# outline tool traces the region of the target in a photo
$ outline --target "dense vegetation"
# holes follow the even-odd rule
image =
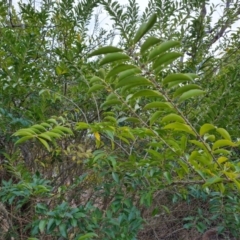
[[[239,145],[240,127],[239,114],[240,70],[239,29],[231,31],[231,27],[238,20],[240,13],[239,1],[222,0],[223,15],[216,22],[214,17],[219,7],[207,0],[192,1],[150,0],[146,9],[142,13],[136,0],[129,0],[129,5],[123,6],[113,0],[84,0],[77,2],[69,0],[21,3],[13,7],[11,1],[0,1],[0,117],[0,172],[1,180],[0,203],[0,239],[42,240],[51,239],[115,239],[120,240],[149,239],[208,239],[211,233],[225,239],[239,239],[240,231],[240,158]],[[111,21],[110,31],[101,24],[99,9],[105,13]]]

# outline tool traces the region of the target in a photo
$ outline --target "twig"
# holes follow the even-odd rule
[[[207,47],[210,47],[218,40],[222,37],[226,30],[232,22],[232,21],[229,17],[223,26],[222,24],[222,26],[218,32],[217,32],[209,43],[209,46]],[[227,12],[230,6],[230,4],[231,0],[227,0],[225,8],[225,12]],[[236,18],[240,13],[240,7],[239,7],[236,12],[233,16],[233,18]]]
[[[9,0],[8,13],[11,27],[14,28],[23,28],[23,29],[27,27],[27,25],[25,24],[17,24],[13,23],[12,14],[12,0]]]

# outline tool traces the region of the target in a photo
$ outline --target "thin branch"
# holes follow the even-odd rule
[[[9,0],[8,5],[9,3],[8,9],[8,13],[10,22],[10,26],[13,28],[23,28],[23,29],[27,27],[27,25],[25,24],[17,24],[13,23],[12,12],[12,0]]]
[[[209,47],[210,47],[223,36],[226,30],[230,25],[231,24],[233,23],[233,19],[235,19],[239,14],[240,16],[240,7],[239,7],[236,12],[231,19],[229,17],[227,20],[222,26],[218,32],[213,36],[212,40],[210,40],[208,48]],[[226,5],[224,11],[225,12],[227,12],[230,6],[230,4],[231,0],[227,0]]]
[[[161,239],[166,239],[170,237],[174,234],[180,231],[182,231],[186,229],[184,228],[179,228],[181,229],[177,229],[172,232],[169,234],[165,236],[163,236],[165,237]]]
[[[62,97],[70,102],[78,109],[79,109],[79,110],[82,114],[87,124],[88,122],[88,120],[86,115],[82,109],[74,102],[72,100],[61,94],[49,89],[47,89],[47,90],[52,92]]]
[[[230,5],[230,4],[232,0],[227,0],[225,9],[229,9]]]
[[[203,19],[204,19],[207,13],[206,7],[206,3],[207,2],[203,1],[200,15],[202,18]]]

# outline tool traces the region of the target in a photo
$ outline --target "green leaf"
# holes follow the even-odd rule
[[[88,129],[89,128],[89,124],[88,124],[84,122],[79,122],[76,124],[76,128],[77,130],[84,129]]]
[[[38,136],[38,137],[51,141],[52,141],[51,137],[47,134],[49,133],[43,133],[39,135]]]
[[[180,42],[176,41],[169,40],[171,41],[167,41],[160,44],[160,45],[156,47],[152,50],[150,52],[148,56],[149,61],[150,61],[159,55],[163,53],[172,48],[180,45]]]
[[[45,146],[48,151],[50,151],[50,148],[48,144],[44,139],[40,138],[37,139]]]
[[[180,83],[181,82],[192,81],[192,79],[188,76],[186,74],[178,73],[172,73],[174,74],[169,74],[168,76],[163,79],[163,84],[167,84],[172,82],[176,82],[176,81]]]
[[[105,87],[105,86],[100,84],[97,84],[93,85],[93,86],[89,88],[88,93],[88,94],[92,93],[101,89],[104,89]]]
[[[131,98],[132,99],[140,97],[161,97],[161,98],[163,97],[161,93],[155,90],[151,90],[145,89],[147,90],[141,90],[133,94]]]
[[[63,223],[59,225],[59,230],[60,232],[62,237],[67,238],[67,225],[64,223]]]
[[[23,128],[25,129],[21,129],[17,131],[17,132],[12,135],[14,136],[32,136],[32,137],[37,134],[36,132],[31,129],[27,129]]]
[[[118,65],[111,69],[108,73],[106,77],[107,78],[109,78],[118,74],[124,71],[131,69],[139,69],[141,71],[138,67],[134,65],[124,64],[118,64]]]
[[[78,223],[77,219],[73,218],[70,219],[71,225],[73,227],[77,227]]]
[[[140,120],[138,118],[132,117],[125,117],[118,119],[119,124],[121,122],[129,122],[140,123]]]
[[[220,164],[224,163],[224,162],[228,161],[228,158],[223,156],[222,156],[218,158],[217,162]]]
[[[55,119],[51,118],[52,119],[48,119],[47,121],[54,124],[54,125],[58,125],[58,123]]]
[[[232,180],[236,185],[238,189],[239,191],[240,189],[240,182],[235,178],[232,179]]]
[[[122,52],[123,50],[119,48],[112,46],[107,46],[100,48],[96,50],[89,54],[88,53],[88,57],[96,56],[98,55],[112,53],[118,52]]]
[[[121,53],[110,53],[106,55],[99,63],[100,66],[110,63],[117,61],[124,60],[129,60],[129,56],[125,55],[127,54]]]
[[[185,123],[185,120],[180,116],[176,114],[172,113],[164,117],[163,118],[161,121],[162,122],[174,122],[172,121],[176,122]]]
[[[118,135],[117,137],[124,142],[129,145],[130,145],[130,143],[127,138],[121,137],[123,136]]]
[[[171,103],[167,102],[160,102],[154,101],[156,102],[152,102],[148,104],[147,103],[143,109],[146,110],[153,108],[157,108],[168,109],[173,109],[173,107]]]
[[[50,128],[52,126],[49,124],[44,122],[44,123],[39,124],[43,126],[46,128]]]
[[[96,76],[93,76],[89,81],[89,82],[91,85],[96,83],[96,82],[100,83],[104,82],[102,81],[104,80]]]
[[[205,134],[204,136],[204,140],[207,141],[214,142],[216,138],[215,139],[215,135],[211,134]]]
[[[65,134],[60,130],[55,128],[50,130],[52,131],[50,132],[56,133],[60,135],[61,135],[61,137]]]
[[[55,219],[52,218],[48,220],[47,229],[47,231],[50,231],[55,225]]]
[[[145,132],[143,133],[149,136],[155,136],[155,134],[153,130],[147,128],[143,128],[141,129]]]
[[[120,73],[119,74],[118,80],[120,81],[126,78],[127,77],[132,76],[138,73],[141,73],[141,70],[138,68],[131,68],[133,69],[129,69]]]
[[[107,121],[107,122],[111,122],[115,124],[117,121],[115,117],[110,116],[106,116],[105,118],[104,116],[104,122]]]
[[[207,187],[216,183],[219,183],[223,181],[224,179],[217,176],[215,176],[209,179],[207,179],[207,180],[203,186],[203,187]]]
[[[152,155],[156,158],[158,159],[156,160],[160,160],[159,161],[165,157],[160,153],[152,149],[147,149],[146,151]]]
[[[169,145],[178,152],[181,151],[181,148],[176,140],[172,140],[171,138],[169,139],[165,139],[165,140],[167,143]]]
[[[15,145],[17,145],[22,143],[28,140],[33,138],[33,136],[25,136],[21,138],[15,142]]]
[[[184,93],[190,90],[195,89],[200,89],[200,87],[198,85],[194,84],[189,84],[187,85],[186,85],[177,89],[173,95],[174,99],[175,98]]]
[[[178,160],[178,162],[179,164],[186,173],[187,175],[189,172],[189,166],[187,164],[180,160]]]
[[[193,80],[196,78],[198,78],[198,75],[194,73],[186,73],[184,74]]]
[[[214,125],[210,124],[205,124],[202,126],[201,127],[199,132],[201,137],[202,135],[203,137],[203,135],[211,130],[216,128]]]
[[[149,81],[145,81],[143,80],[138,82],[133,82],[130,84],[128,84],[122,87],[121,92],[121,94],[125,94],[129,89],[136,87],[138,87],[138,90],[140,86],[150,86],[154,85]]]
[[[188,141],[194,144],[202,149],[207,153],[210,151],[206,148],[209,147],[206,143],[206,147],[202,142],[200,142],[196,140],[190,140]]]
[[[94,233],[88,233],[84,235],[79,237],[77,240],[88,240],[89,238],[98,237],[98,235]]]
[[[223,138],[231,141],[231,137],[229,133],[223,128],[217,128],[216,131],[221,134],[221,135]]]
[[[135,86],[148,85],[152,85],[151,81],[150,81],[147,79],[141,76],[132,76],[128,77],[117,83],[116,88],[119,88],[125,86]]]
[[[39,134],[43,131],[41,131],[37,128],[31,126],[29,129],[31,131],[35,132],[35,136],[37,134]]]
[[[130,122],[136,123],[140,123],[140,122],[139,118],[131,117],[127,117],[126,116],[125,121]]]
[[[122,102],[118,99],[113,99],[111,100],[105,101],[101,106],[101,108],[108,107],[114,105],[122,105]]]
[[[158,59],[154,61],[152,68],[155,69],[164,64],[167,65],[165,64],[169,64],[171,63],[178,58],[182,56],[182,54],[180,53],[174,52],[170,52],[168,53],[167,53],[160,55]]]
[[[156,22],[157,18],[157,14],[153,14],[149,19],[147,23],[143,23],[139,28],[137,31],[133,41],[134,41],[134,44],[136,44],[149,30],[153,27]]]
[[[179,98],[180,101],[183,101],[190,98],[194,97],[199,96],[205,93],[203,90],[197,89],[194,89],[190,90],[182,94]]]
[[[175,123],[171,123],[165,126],[163,129],[173,129],[175,131],[184,131],[193,135],[196,136],[196,135],[192,129],[191,128],[191,127],[185,124],[176,122]]]
[[[210,154],[205,151],[205,153],[201,154],[197,159],[198,163],[203,166],[205,167],[206,166],[212,166],[213,160]]]
[[[72,135],[73,135],[73,133],[71,129],[67,127],[61,126],[57,125],[59,126],[53,127],[55,128],[51,130],[57,129],[60,130],[65,133]]]
[[[107,96],[106,100],[118,99],[115,93],[111,93]]]
[[[50,96],[50,93],[48,89],[43,89],[39,91],[39,96],[45,93],[49,96]]]
[[[168,183],[169,184],[173,183],[172,182],[171,176],[169,172],[164,172],[163,175],[166,179]]]
[[[44,233],[46,224],[47,224],[47,220],[41,220],[39,223],[39,229],[42,234]]]
[[[171,88],[175,89],[181,86],[183,81],[181,80],[177,81],[173,81],[167,84],[169,85],[167,87],[170,89]]]
[[[182,151],[186,150],[187,144],[187,138],[185,135],[181,137],[181,150],[184,150]]]
[[[121,127],[120,129],[119,127],[119,131],[122,133],[120,133],[122,137],[123,136],[127,138],[130,138],[131,140],[135,140],[135,138],[133,134],[128,127]]]
[[[231,153],[232,152],[225,149],[216,149],[218,150],[214,150],[213,153],[214,154],[219,154],[230,155]]]
[[[157,44],[162,40],[160,39],[159,39],[153,36],[149,36],[142,45],[141,48],[140,53],[141,51],[141,55],[142,54],[148,50],[148,49]]]
[[[225,146],[229,146],[233,147],[238,146],[236,144],[229,140],[219,140],[217,141],[213,144],[213,145],[212,149],[215,150],[216,148],[220,148]]]
[[[198,151],[192,151],[192,152],[188,160],[191,161],[192,160],[196,160],[199,156],[200,155]]]
[[[98,70],[98,73],[102,79],[105,79],[106,74],[105,69],[101,68]]]
[[[43,127],[43,126],[39,124],[36,124],[31,127],[31,128],[35,128],[41,131],[46,131],[45,127]]]
[[[112,176],[115,182],[119,183],[119,177],[117,173],[113,172],[112,171]]]
[[[57,139],[62,137],[62,134],[60,134],[55,132],[49,131],[47,134],[52,138],[57,138]],[[55,130],[56,130],[56,129],[55,128]]]
[[[154,125],[152,124],[155,123],[158,119],[159,121],[160,116],[162,115],[162,111],[157,111],[153,113],[150,118],[150,125]]]
[[[59,65],[58,67],[57,65],[56,70],[57,75],[61,75],[63,71]]]

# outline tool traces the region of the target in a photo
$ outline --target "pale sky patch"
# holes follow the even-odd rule
[[[94,12],[99,14],[99,20],[101,24],[101,27],[103,27],[106,29],[110,29],[111,27],[111,21],[109,17],[103,9],[103,7],[100,7]],[[212,19],[213,21],[213,23],[215,23],[222,17],[223,13],[224,5],[224,1],[220,0],[211,0],[210,3],[211,5],[212,3],[217,7]],[[146,8],[148,4],[148,0],[136,0],[136,1],[139,5],[141,13],[142,12],[143,12],[145,8]],[[12,4],[17,8],[19,2],[25,3],[30,2],[27,0],[12,0]],[[231,30],[236,30],[240,25],[240,20],[233,25]],[[127,0],[116,0],[122,5],[127,5],[129,1]],[[36,6],[40,4],[41,2],[41,0],[36,0],[38,1],[35,1]],[[90,31],[91,33],[91,29],[94,23],[94,21],[92,21],[90,25]],[[209,12],[209,5],[207,11]]]

